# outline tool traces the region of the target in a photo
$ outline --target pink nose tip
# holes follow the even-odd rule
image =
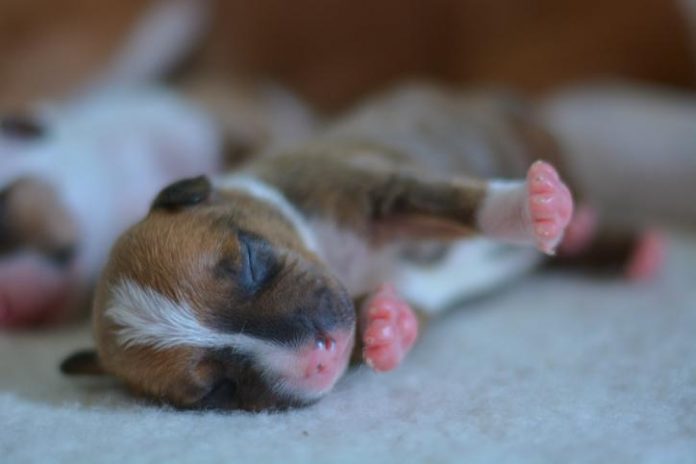
[[[324,333],[318,335],[313,342],[297,352],[297,365],[298,370],[288,376],[288,380],[297,388],[309,393],[317,393],[324,392],[331,388],[335,382],[342,374],[347,365],[353,342],[353,331],[337,331],[330,334]]]
[[[336,342],[331,336],[327,335],[320,335],[317,339],[315,343],[316,348],[320,350],[330,351],[334,351],[336,348]]]

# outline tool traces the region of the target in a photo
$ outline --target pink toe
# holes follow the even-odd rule
[[[659,271],[663,267],[666,248],[666,240],[660,233],[652,231],[645,234],[640,240],[633,255],[626,268],[626,275],[629,280],[636,281],[645,281],[654,278]]]
[[[364,344],[368,346],[385,345],[394,342],[396,337],[395,328],[393,323],[378,319],[371,322],[365,331],[363,338]]]
[[[371,319],[382,319],[391,320],[395,319],[398,312],[398,307],[394,302],[385,298],[377,297],[371,301],[368,306],[367,316]]]
[[[551,219],[556,217],[558,208],[557,203],[557,199],[551,194],[540,194],[531,196],[531,207],[533,216],[537,219]]]
[[[554,191],[559,180],[556,170],[549,164],[542,161],[536,161],[530,168],[528,174],[528,179],[532,189],[532,193],[550,193]]]
[[[556,170],[548,163],[538,161],[531,166],[528,173],[529,197],[528,205],[533,233],[536,239],[537,245],[541,250],[547,253],[553,253],[555,248],[563,237],[564,230],[570,221],[573,209],[573,201],[569,189],[561,180]]]
[[[560,178],[555,168],[550,164],[544,161],[538,160],[532,164],[531,169],[535,175],[542,175],[548,177],[549,179],[558,181]]]
[[[365,362],[375,370],[381,372],[394,369],[400,362],[413,345],[418,335],[418,322],[414,312],[406,302],[401,299],[393,287],[384,284],[363,307],[363,332],[362,339],[364,344],[363,355]]]
[[[403,354],[401,350],[394,349],[388,346],[379,346],[371,348],[366,348],[364,351],[364,357],[366,361],[375,371],[384,372],[392,370],[396,368],[402,360]]]
[[[551,240],[559,234],[559,228],[557,223],[553,221],[537,221],[535,228],[537,234],[543,241]]]

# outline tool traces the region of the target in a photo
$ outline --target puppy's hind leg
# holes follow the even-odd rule
[[[482,181],[465,178],[456,178],[450,181],[432,181],[416,179],[410,176],[396,174],[381,185],[375,186],[370,193],[371,213],[371,228],[387,238],[434,239],[455,239],[477,234],[506,243],[535,246],[545,254],[553,254],[561,240],[573,214],[573,200],[570,191],[553,167],[546,162],[538,161],[530,167],[525,180]]]

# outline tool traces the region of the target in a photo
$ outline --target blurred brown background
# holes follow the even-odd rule
[[[459,83],[495,85],[501,84],[533,93],[543,92],[562,84],[598,76],[619,76],[691,88],[696,80],[687,14],[675,0],[254,0],[213,0],[212,28],[189,62],[190,68],[234,75],[264,76],[279,79],[324,108],[339,108],[362,94],[407,76],[428,76]],[[117,48],[128,28],[150,2],[143,0],[98,1],[92,0],[0,0],[0,107],[15,106],[35,97],[62,95],[99,69]]]

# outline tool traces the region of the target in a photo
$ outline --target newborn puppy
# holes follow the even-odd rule
[[[264,409],[310,404],[329,392],[348,365],[353,350],[377,371],[393,369],[415,342],[418,326],[414,312],[386,282],[401,278],[405,269],[439,268],[458,246],[469,246],[466,238],[474,234],[554,253],[572,216],[571,194],[551,164],[531,161],[535,156],[510,114],[491,99],[466,99],[427,89],[406,89],[373,103],[313,142],[255,159],[240,171],[209,180],[206,176],[183,180],[164,189],[153,202],[148,216],[118,239],[99,284],[94,304],[94,329],[99,353],[81,353],[67,360],[62,370],[72,373],[105,371],[122,379],[138,393],[181,407]],[[523,256],[508,252],[508,261],[519,269],[534,266],[539,256],[524,249]],[[462,276],[457,294],[467,291],[465,274],[476,273],[475,262],[458,262],[458,276]],[[531,164],[523,178],[509,181],[491,180],[490,175],[510,176]],[[512,273],[507,265],[504,271],[487,279],[498,280]],[[473,290],[481,287],[481,281],[470,284]]]
[[[76,310],[101,269],[111,244],[120,233],[147,211],[147,197],[176,178],[198,172],[213,172],[220,167],[220,135],[213,121],[196,106],[165,91],[145,90],[113,93],[108,96],[96,96],[53,108],[44,108],[29,116],[0,119],[0,327],[26,326],[63,320]]]
[[[488,95],[464,96],[426,87],[406,87],[369,103],[311,142],[254,159],[241,170],[211,179],[200,177],[178,181],[160,192],[146,217],[117,240],[97,288],[93,317],[97,352],[81,352],[66,360],[61,368],[67,373],[109,373],[123,380],[135,392],[178,407],[264,410],[311,404],[329,392],[348,366],[351,355],[381,372],[395,368],[414,344],[419,324],[410,302],[432,312],[463,295],[475,293],[536,266],[542,253],[554,254],[572,217],[574,200],[552,164],[534,159],[557,157],[552,139],[506,99]],[[484,245],[475,236],[494,240]]]

